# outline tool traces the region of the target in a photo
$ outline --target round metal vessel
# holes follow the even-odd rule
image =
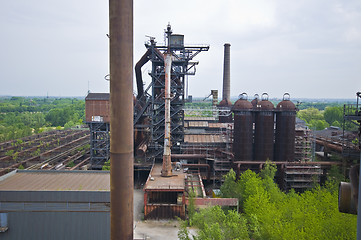
[[[219,122],[222,123],[231,123],[233,119],[232,116],[232,112],[230,111],[232,107],[232,103],[228,100],[227,99],[223,99],[219,104],[218,106],[219,110]],[[229,114],[227,115],[223,114],[226,112]]]
[[[290,101],[288,93],[285,93],[283,99],[284,100],[277,104],[276,111],[276,124],[275,147],[275,161],[294,161],[295,151],[295,126],[296,110],[296,106]]]
[[[253,107],[251,103],[247,99],[245,94],[242,94],[240,99],[236,101],[232,109],[234,116],[234,135],[233,150],[235,157],[235,161],[251,161],[253,153],[252,149],[253,141],[253,132],[252,111]]]
[[[274,106],[268,99],[268,94],[264,93],[262,95],[262,100],[258,102],[256,107],[255,114],[255,128],[254,151],[254,158],[256,161],[260,161],[273,160],[274,144]]]
[[[257,104],[259,101],[259,96],[260,95],[256,94],[255,93],[254,98],[251,102],[251,104],[252,104],[254,109],[256,109]]]

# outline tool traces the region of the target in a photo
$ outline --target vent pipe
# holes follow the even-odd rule
[[[109,0],[109,13],[110,57],[110,133],[110,164],[111,168],[110,173],[110,202],[111,240],[117,239],[133,240],[133,170],[134,166],[133,133],[133,0]]]
[[[223,80],[223,91],[222,100],[226,100],[229,104],[230,102],[230,46],[232,46],[228,43],[224,44],[224,61]]]

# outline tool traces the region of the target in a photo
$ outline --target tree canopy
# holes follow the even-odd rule
[[[356,239],[356,228],[357,216],[338,212],[338,193],[334,183],[336,183],[331,181],[324,187],[318,186],[311,190],[300,194],[293,191],[288,193],[282,192],[274,182],[273,179],[275,168],[273,165],[266,167],[259,175],[249,170],[241,174],[239,180],[235,181],[235,172],[232,170],[226,175],[224,183],[221,188],[222,195],[225,197],[237,197],[240,202],[240,213],[233,210],[223,210],[219,207],[214,207],[201,210],[193,215],[191,223],[198,228],[197,235],[191,237],[198,240],[213,239]],[[184,222],[179,232],[180,239],[191,239],[185,223]]]

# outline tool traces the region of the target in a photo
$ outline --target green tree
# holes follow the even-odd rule
[[[312,119],[313,120],[324,120],[323,114],[318,109],[311,107],[313,108],[309,108],[302,110],[300,110],[297,114],[298,117],[303,120],[307,123],[310,123]]]
[[[333,124],[336,120],[338,123],[343,122],[343,107],[339,106],[334,106],[336,107],[326,107],[324,111],[324,118],[327,123],[331,125],[333,125]]]

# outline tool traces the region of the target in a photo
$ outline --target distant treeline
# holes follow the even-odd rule
[[[8,98],[4,97],[0,99],[0,141],[5,141],[22,137],[56,128],[58,129],[65,128],[69,128],[82,123],[85,118],[85,101],[74,98],[39,98],[17,97]]]

